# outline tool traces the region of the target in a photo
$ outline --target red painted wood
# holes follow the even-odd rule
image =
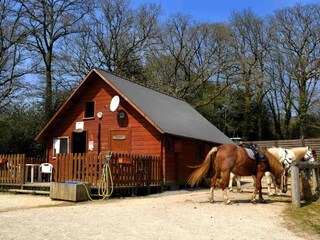
[[[136,108],[121,97],[118,110],[114,112],[110,112],[110,104],[112,97],[119,94],[116,91],[97,75],[93,73],[77,90],[69,101],[65,103],[57,116],[51,122],[50,129],[45,132],[48,143],[47,148],[47,154],[49,162],[56,166],[56,160],[53,156],[53,138],[65,136],[69,137],[69,150],[71,153],[73,141],[72,133],[75,129],[76,122],[84,122],[84,128],[87,137],[86,152],[98,155],[99,151],[104,152],[109,151],[143,155],[149,155],[161,157],[161,169],[159,170],[168,184],[186,184],[187,175],[193,170],[186,167],[189,165],[196,165],[200,164],[202,160],[197,159],[198,146],[200,141],[167,135],[160,133],[156,127],[142,114]],[[71,177],[75,180],[80,181],[86,180],[94,182],[98,181],[101,169],[99,169],[102,163],[92,163],[92,168],[87,175],[83,175],[85,171],[83,159],[78,159],[71,167],[60,158],[59,167],[59,171],[64,171],[64,174],[56,173],[60,180],[65,176]],[[95,101],[95,117],[88,119],[84,119],[84,106],[87,101]],[[125,111],[125,120],[118,120],[118,111]],[[114,135],[119,137],[125,134],[126,140],[117,140],[113,139]],[[101,120],[96,115],[99,111],[103,114]],[[93,143],[93,150],[89,150],[89,141]],[[127,181],[125,175],[122,175],[120,182],[124,180]],[[126,171],[128,170],[114,170],[117,177],[117,171]],[[89,159],[89,161],[97,161],[94,159]]]

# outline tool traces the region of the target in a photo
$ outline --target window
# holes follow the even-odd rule
[[[58,137],[53,139],[53,157],[56,157],[57,154],[64,154],[69,152],[69,138],[67,137]]]
[[[93,118],[94,116],[94,112],[95,104],[92,100],[92,102],[86,102],[85,105],[85,113],[84,118]]]

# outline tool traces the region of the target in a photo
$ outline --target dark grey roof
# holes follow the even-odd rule
[[[186,102],[143,86],[116,76],[108,72],[101,70],[96,71],[107,81],[108,81],[125,96],[151,120],[164,133],[213,142],[222,144],[229,143],[234,143],[223,133]]]

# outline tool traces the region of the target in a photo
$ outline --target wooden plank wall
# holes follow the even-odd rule
[[[314,138],[312,139],[303,139],[283,140],[278,140],[258,141],[254,141],[254,143],[255,143],[262,147],[282,147],[286,148],[301,147],[307,146],[316,151],[318,158],[320,157],[320,138]]]
[[[115,150],[111,148],[112,144],[111,131],[128,131],[127,143],[131,149],[122,152],[134,154],[149,155],[161,155],[161,150],[160,133],[153,125],[132,106],[121,97],[119,108],[114,112],[109,111],[109,106],[113,96],[119,94],[105,83],[100,77],[96,76],[97,79],[91,85],[85,86],[81,89],[85,94],[78,93],[82,97],[73,96],[76,98],[66,105],[64,110],[59,118],[55,122],[58,127],[53,128],[52,136],[48,140],[47,149],[49,162],[55,165],[55,159],[53,156],[53,137],[69,137],[69,151],[72,152],[72,133],[75,129],[76,122],[84,122],[84,130],[87,134],[87,141],[92,141],[94,145],[93,149],[90,153],[98,154],[98,152],[110,151],[119,152],[119,149]],[[87,101],[95,101],[95,113],[99,112],[103,113],[103,117],[100,119],[96,117],[88,118],[84,118],[84,106]],[[125,111],[126,123],[122,125],[117,116],[118,111]]]
[[[162,181],[161,170],[160,157],[156,156],[133,155],[131,154],[113,153],[109,162],[109,165],[111,170],[114,187],[138,187],[161,186],[161,179]],[[57,156],[55,170],[56,168],[55,178],[57,182],[73,181],[82,182],[89,182],[94,186],[98,186],[102,176],[105,153],[98,154],[61,154]]]

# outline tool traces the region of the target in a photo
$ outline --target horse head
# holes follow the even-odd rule
[[[304,158],[304,161],[311,163],[315,162],[316,160],[316,154],[314,150],[313,150],[309,147],[308,147],[305,154],[303,160]]]

